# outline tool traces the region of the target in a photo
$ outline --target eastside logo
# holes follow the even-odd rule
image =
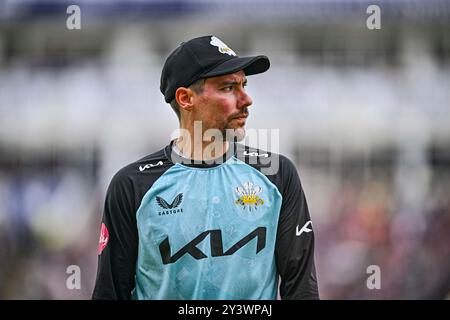
[[[183,193],[179,193],[173,200],[170,204],[163,198],[159,196],[156,196],[156,201],[159,206],[166,210],[160,211],[159,210],[158,215],[166,215],[184,212],[182,208],[177,208],[181,205],[183,198]]]

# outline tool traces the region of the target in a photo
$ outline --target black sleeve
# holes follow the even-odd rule
[[[108,240],[104,235],[103,242],[103,250],[99,246],[98,268],[95,286],[92,297],[92,299],[131,299],[131,292],[135,285],[135,268],[137,256],[138,244],[138,238],[134,203],[135,201],[133,186],[131,179],[119,172],[114,177],[111,182],[107,192],[102,222],[105,226],[107,230]]]
[[[297,171],[292,162],[285,157],[281,156],[280,162],[281,188],[283,199],[278,225],[276,245],[276,261],[279,274],[281,278],[280,293],[282,299],[319,299],[319,296],[315,271],[314,260],[314,234],[306,200]]]

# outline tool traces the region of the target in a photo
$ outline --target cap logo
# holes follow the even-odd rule
[[[223,54],[227,54],[231,56],[236,56],[236,53],[231,49],[224,43],[221,40],[214,36],[212,36],[211,39],[210,44],[214,46],[218,47],[219,52]]]

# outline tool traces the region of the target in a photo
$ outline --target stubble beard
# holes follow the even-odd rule
[[[223,140],[228,141],[241,141],[245,138],[246,132],[245,127],[245,123],[243,126],[233,127],[232,121],[234,121],[236,115],[231,118],[225,126],[225,128],[222,133],[226,139]],[[242,113],[248,115],[248,111],[246,110]]]

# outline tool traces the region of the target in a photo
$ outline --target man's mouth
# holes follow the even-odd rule
[[[243,114],[233,118],[233,119],[244,120],[248,117],[248,112],[247,114]]]

